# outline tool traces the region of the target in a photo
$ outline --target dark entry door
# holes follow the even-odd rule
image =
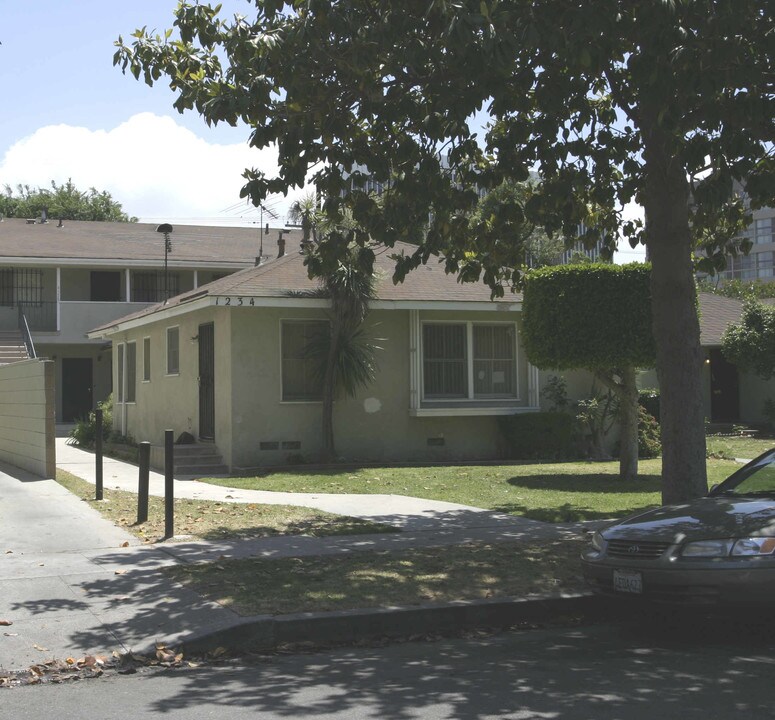
[[[213,323],[199,325],[198,340],[199,349],[199,435],[200,439],[214,440],[214,328]]]
[[[62,421],[71,422],[86,417],[93,408],[93,367],[91,358],[62,358]]]
[[[121,291],[121,273],[117,271],[92,271],[90,274],[90,301],[96,301],[115,302],[120,301]]]
[[[739,421],[739,381],[737,367],[726,360],[719,349],[710,349],[711,421],[718,423],[727,423]]]

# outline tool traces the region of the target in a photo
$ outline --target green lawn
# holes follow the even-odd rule
[[[753,459],[765,451],[775,448],[775,439],[769,438],[725,436],[707,436],[706,443],[708,453],[715,457],[732,459],[737,458]]]
[[[174,502],[175,533],[205,540],[218,540],[230,538],[251,538],[281,535],[310,535],[315,536],[364,534],[397,532],[397,528],[357,518],[337,515],[307,508],[292,506],[234,503],[176,498]],[[115,524],[127,530],[145,542],[157,542],[164,534],[164,498],[150,496],[149,501],[148,521],[137,525],[137,494],[105,488],[102,501],[95,501],[95,486],[63,470],[57,470],[56,481],[88,503]]]
[[[521,543],[505,543],[426,548],[389,552],[357,552],[345,555],[291,558],[234,560],[170,567],[166,571],[174,580],[182,582],[209,599],[229,607],[241,615],[328,611],[360,608],[413,605],[426,602],[444,602],[579,591],[584,587],[580,571],[579,555],[586,539],[578,538],[532,545]]]
[[[299,492],[382,494],[397,494],[452,502],[490,509],[550,522],[599,519],[623,516],[636,510],[660,504],[660,483],[661,459],[640,462],[641,479],[626,483],[618,480],[618,462],[579,462],[482,466],[387,467],[342,470],[278,472],[256,477],[207,479],[202,481],[236,488]],[[708,460],[709,484],[719,483],[739,466],[729,460]]]

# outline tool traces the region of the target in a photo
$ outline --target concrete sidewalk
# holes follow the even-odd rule
[[[584,524],[555,526],[459,505],[395,496],[304,495],[242,491],[184,480],[175,482],[176,496],[236,502],[295,504],[389,523],[403,528],[400,534],[323,537],[292,536],[213,542],[189,542],[142,545],[132,536],[109,523],[99,513],[51,480],[40,480],[12,467],[0,465],[0,620],[14,623],[0,628],[0,668],[18,669],[53,658],[126,651],[147,652],[158,639],[172,646],[205,647],[228,643],[262,645],[290,639],[321,639],[373,632],[412,631],[417,626],[430,630],[439,622],[455,627],[463,623],[535,612],[536,602],[459,603],[448,609],[431,606],[410,609],[372,610],[292,616],[243,618],[168,580],[161,570],[172,563],[192,563],[225,558],[302,556],[466,543],[477,541],[533,541],[575,535],[586,530]],[[94,482],[94,456],[58,441],[59,467]],[[136,489],[137,467],[114,460],[104,461],[105,488]],[[151,492],[162,494],[163,478],[154,472]],[[542,600],[540,607],[554,607]]]

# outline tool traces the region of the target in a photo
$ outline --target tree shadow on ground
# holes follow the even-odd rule
[[[592,521],[601,521],[621,517],[650,509],[658,505],[647,505],[640,508],[631,508],[616,510],[601,510],[569,503],[565,503],[552,507],[534,508],[516,503],[506,503],[495,507],[497,511],[523,517],[529,519],[547,523],[570,523]]]
[[[602,493],[637,494],[657,492],[661,492],[661,474],[650,474],[640,475],[637,480],[625,481],[609,474],[590,473],[582,475],[551,474],[526,476],[515,476],[505,480],[510,486],[534,490],[551,490],[572,493]]]
[[[269,717],[331,718],[336,717],[412,718],[427,717],[469,720],[532,718],[651,718],[766,717],[771,713],[771,691],[761,679],[772,661],[771,644],[757,636],[731,638],[708,623],[677,637],[655,637],[649,628],[634,623],[614,626],[510,633],[475,639],[413,643],[377,648],[340,649],[325,653],[257,658],[245,665],[202,669],[186,674],[182,687],[177,683],[167,696],[149,703],[148,710],[159,714],[191,709],[230,717],[245,713]]]

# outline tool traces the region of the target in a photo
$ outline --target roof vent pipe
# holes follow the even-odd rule
[[[278,253],[277,257],[280,258],[285,255],[285,248],[286,242],[283,236],[284,232],[282,229],[278,233]]]

